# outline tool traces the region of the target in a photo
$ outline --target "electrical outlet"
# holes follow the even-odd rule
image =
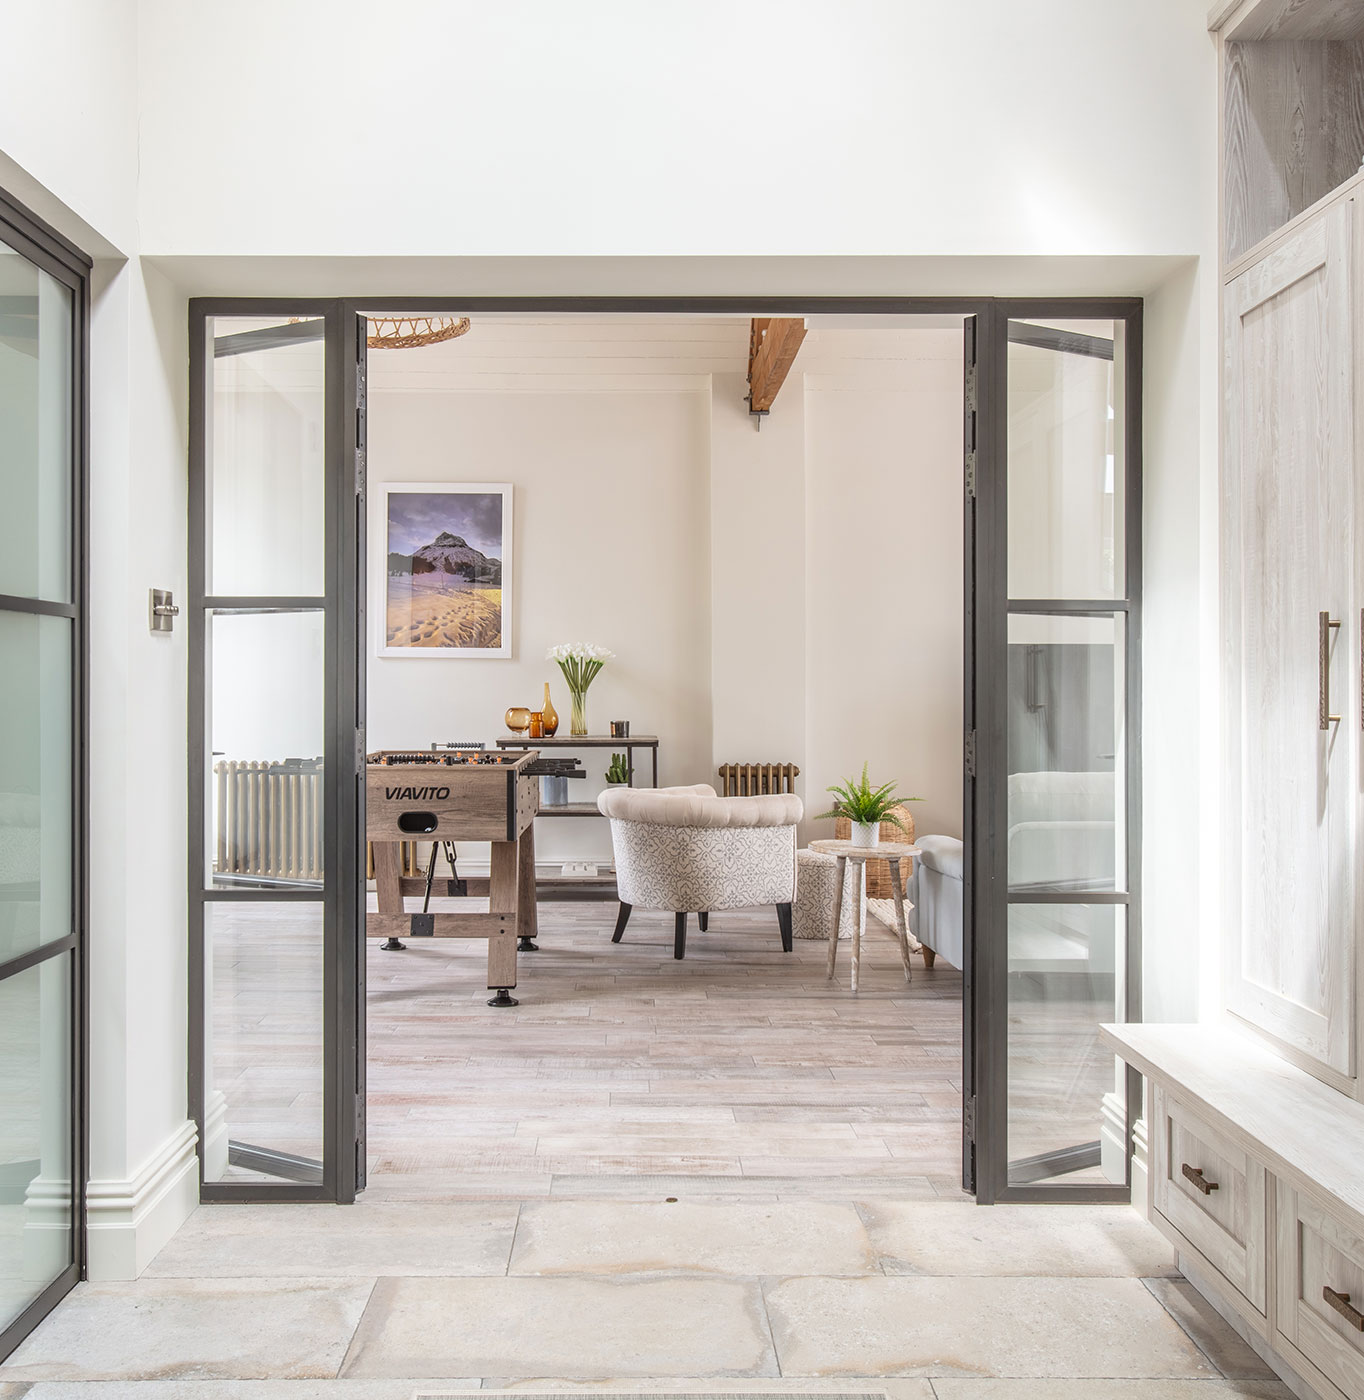
[[[565,877],[596,877],[598,870],[596,863],[577,861],[570,861],[563,864],[561,873]]]

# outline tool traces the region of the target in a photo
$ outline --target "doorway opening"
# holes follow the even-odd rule
[[[1136,1016],[1136,657],[1139,640],[1139,303],[756,304],[195,303],[196,516],[203,547],[194,641],[203,658],[195,797],[196,1066],[206,1198],[350,1198],[357,1189],[488,1194],[826,1193],[837,1179],[854,1195],[1104,1199],[1124,1193],[1134,1095],[1096,1039],[1099,1024]],[[893,866],[838,882],[827,788],[862,773],[905,798],[907,941],[924,944],[903,967]],[[657,822],[644,788],[704,785],[803,804],[757,867],[714,831],[721,807]],[[368,345],[372,318],[385,314],[468,322],[430,344]],[[613,653],[586,695],[585,735],[555,649],[580,643]],[[692,865],[733,877],[716,898],[667,894]],[[863,932],[855,975],[849,949],[828,939],[833,909]],[[442,827],[444,804],[482,821]]]

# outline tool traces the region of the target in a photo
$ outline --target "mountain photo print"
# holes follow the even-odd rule
[[[371,549],[383,559],[382,590],[376,589],[375,603],[382,601],[378,647],[380,656],[510,657],[511,510],[512,488],[509,484],[389,484],[378,485],[382,510],[382,538],[371,542]]]

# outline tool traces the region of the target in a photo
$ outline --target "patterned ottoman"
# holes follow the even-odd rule
[[[793,938],[827,941],[832,923],[837,861],[834,857],[805,849],[796,852],[796,895],[793,907]],[[867,905],[864,883],[860,877],[846,880],[840,926],[840,940],[849,939],[860,909],[864,916]]]

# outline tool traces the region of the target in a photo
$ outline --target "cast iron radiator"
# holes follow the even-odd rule
[[[222,760],[213,765],[216,779],[216,848],[215,875],[229,880],[323,881],[323,761],[292,759],[283,762]]]
[[[718,771],[722,784],[722,796],[750,796],[794,792],[794,781],[800,771],[798,766],[789,763],[773,764],[731,764],[720,765]]]

